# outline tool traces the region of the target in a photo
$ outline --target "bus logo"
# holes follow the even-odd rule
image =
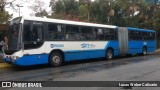
[[[81,48],[95,48],[96,45],[92,44],[87,44],[83,43],[82,45],[81,43]]]
[[[65,46],[62,44],[51,44],[50,47],[52,48],[59,47],[60,48]]]

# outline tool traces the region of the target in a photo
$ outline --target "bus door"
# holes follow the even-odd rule
[[[118,34],[119,48],[119,55],[123,55],[127,54],[128,50],[128,29],[124,27],[120,27],[119,29],[118,27]]]

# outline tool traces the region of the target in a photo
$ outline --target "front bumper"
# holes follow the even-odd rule
[[[48,55],[46,54],[43,54],[39,55],[29,55],[21,57],[17,59],[16,60],[11,58],[11,57],[3,59],[5,60],[5,62],[19,66],[28,66],[35,65],[44,64],[48,64]]]

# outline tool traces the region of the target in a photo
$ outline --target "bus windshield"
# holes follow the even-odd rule
[[[20,30],[20,24],[13,24],[15,25],[11,25],[9,28],[8,35],[9,33],[8,38],[8,50],[19,50],[21,45],[20,44],[19,32]]]

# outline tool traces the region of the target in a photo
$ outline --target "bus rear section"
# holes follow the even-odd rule
[[[137,54],[146,55],[147,53],[151,53],[155,51],[156,49],[156,38],[155,40],[156,36],[155,37],[156,33],[154,30],[148,30],[136,28],[131,28],[127,27],[129,28],[120,27],[119,29],[118,27],[118,34],[119,50],[119,55],[133,54]]]

